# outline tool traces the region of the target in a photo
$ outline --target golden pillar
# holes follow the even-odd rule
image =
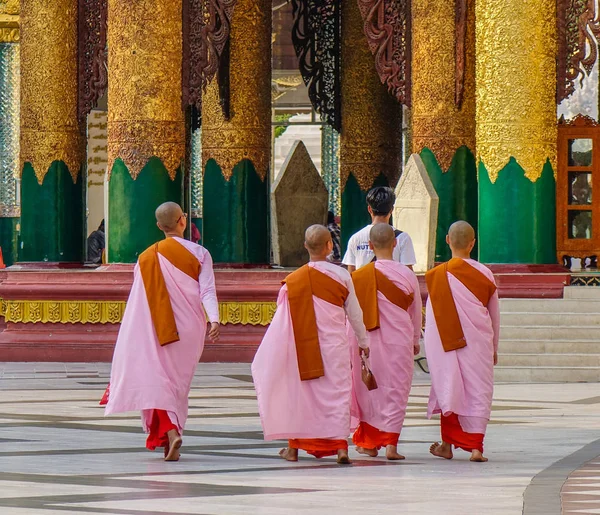
[[[490,262],[555,263],[555,186],[554,173],[557,147],[556,119],[556,2],[552,0],[476,0],[476,30],[477,42],[476,81],[477,85],[476,114],[477,153],[479,158],[480,230],[481,259]]]
[[[478,208],[478,193],[475,154],[475,0],[466,0],[460,3],[453,0],[439,0],[435,2],[424,0],[413,0],[412,7],[413,48],[412,61],[412,104],[411,145],[413,153],[419,153],[439,197],[438,221],[436,241],[436,261],[446,261],[452,257],[445,239],[450,225],[458,219],[466,220],[477,230]],[[457,11],[461,6],[464,11]],[[457,17],[457,12],[464,14]]]
[[[413,0],[412,7],[413,50],[412,59],[412,153],[421,153],[426,147],[434,154],[441,168],[446,172],[449,168],[455,153],[462,145],[475,152],[475,0],[466,0],[467,7],[464,46],[464,54],[458,58],[464,57],[464,77],[462,98],[457,102],[457,86],[456,82],[457,70],[457,32],[455,10],[455,0],[441,0],[434,2],[426,0]]]
[[[84,153],[77,113],[78,88],[77,43],[77,0],[23,0],[21,4],[21,54],[20,152],[22,196],[21,237],[20,261],[80,261],[83,235],[82,214],[83,193],[80,172]]]
[[[108,257],[113,262],[134,262],[141,251],[161,237],[154,221],[154,211],[159,204],[166,201],[183,202],[183,175],[181,166],[185,153],[185,127],[181,99],[182,33],[182,0],[137,0],[108,0],[108,63],[109,71],[108,110],[108,160],[109,184]]]
[[[223,112],[217,79],[209,85],[202,101],[202,158],[204,173],[203,192],[203,243],[211,252],[216,262],[247,263],[269,263],[269,237],[268,229],[269,191],[269,171],[271,152],[271,44],[272,0],[237,0],[231,22],[229,64],[229,118]]]
[[[401,115],[401,106],[388,92],[386,86],[382,84],[375,68],[375,59],[369,48],[363,28],[363,22],[357,1],[341,1],[342,17],[342,38],[341,59],[342,65],[341,88],[341,111],[342,129],[340,137],[340,173],[342,197],[342,239],[345,244],[350,236],[369,222],[365,199],[367,191],[374,186],[381,185],[395,186],[401,170]]]

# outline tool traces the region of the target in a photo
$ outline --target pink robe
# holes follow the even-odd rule
[[[205,310],[211,323],[220,321],[211,256],[205,248],[186,240],[175,238],[197,257],[202,267],[198,282],[174,266],[165,258],[159,254],[161,268],[171,301],[180,340],[160,347],[154,327],[139,265],[135,267],[134,280],[115,347],[111,371],[110,394],[104,415],[133,411],[141,411],[144,430],[148,433],[153,409],[161,409],[167,411],[172,422],[178,427],[181,435],[186,422],[188,413],[188,396],[195,370],[203,349],[207,324]]]
[[[485,434],[491,411],[493,391],[493,356],[498,347],[500,318],[498,292],[494,293],[489,302],[487,308],[457,279],[448,272],[449,283],[467,344],[464,348],[448,352],[443,350],[431,303],[427,300],[426,309],[425,346],[427,361],[431,376],[431,388],[428,409],[428,417],[440,413],[444,415],[457,414],[463,430],[469,433]],[[469,258],[466,262],[481,272],[491,281],[495,283],[493,274],[487,267]]]
[[[286,284],[281,288],[277,303],[277,310],[252,363],[252,373],[258,400],[258,404],[265,440],[286,439],[311,439],[315,438],[346,439],[350,432],[351,379],[349,343],[346,331],[346,321],[347,315],[358,335],[361,346],[366,346],[366,330],[362,321],[362,311],[358,303],[350,275],[347,271],[334,264],[320,261],[310,265],[346,286],[350,293],[344,307],[339,307],[313,296],[320,345],[325,375],[316,379],[305,381],[300,380],[294,337]]]
[[[358,421],[365,422],[381,431],[392,433],[401,433],[413,377],[414,361],[414,346],[418,344],[421,332],[422,304],[418,281],[413,271],[396,261],[378,260],[374,266],[405,293],[414,295],[414,300],[407,312],[388,300],[381,292],[377,292],[380,321],[380,328],[368,333],[370,353],[368,361],[378,385],[377,389],[369,391],[361,380],[361,359],[356,345],[351,345],[353,352],[353,387],[354,399],[352,413],[354,427]],[[354,341],[353,331],[349,330],[349,338]]]

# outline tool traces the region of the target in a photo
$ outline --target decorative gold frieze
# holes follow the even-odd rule
[[[401,167],[401,106],[388,92],[386,86],[382,84],[375,68],[375,64],[364,33],[362,18],[357,1],[342,1],[342,44],[341,111],[342,131],[340,137],[340,174],[342,191],[350,172],[354,175],[363,192],[370,189],[375,179],[382,173],[386,176],[392,186],[397,182]]]
[[[84,154],[84,140],[80,131],[77,115],[78,84],[77,63],[77,0],[23,0],[21,19],[21,98],[20,171],[26,162],[31,162],[40,185],[53,161],[64,161],[75,183],[79,174]]]
[[[271,154],[271,14],[272,2],[268,0],[238,0],[231,20],[229,73],[230,117],[228,121],[223,112],[217,81],[213,79],[202,99],[202,160],[204,169],[209,159],[214,159],[220,167],[225,178],[229,179],[233,172],[233,167],[244,159],[251,160],[259,176],[264,180],[269,169]]]
[[[18,18],[11,16],[4,16],[0,15],[0,43],[18,43],[20,40],[20,32]]]
[[[458,106],[456,100],[456,41],[455,0],[441,0],[434,2],[426,0],[413,0],[412,7],[413,52],[412,57],[412,152],[417,153],[428,147],[434,154],[444,172],[450,167],[452,159],[457,149],[463,145],[475,152],[475,0],[468,0],[467,5],[465,51],[464,84],[462,103]]]
[[[108,58],[110,78],[108,96],[108,165],[109,175],[116,158],[122,158],[134,180],[151,157],[160,158],[173,180],[185,156],[185,128],[181,100],[182,32],[181,0],[163,2],[156,0],[108,0]]]
[[[515,158],[531,181],[537,180],[541,175],[544,165],[548,159],[556,171],[557,134],[556,121],[556,0],[486,0],[476,2],[476,28],[477,42],[476,75],[477,88],[476,99],[476,130],[478,159],[485,165],[491,180],[495,181],[500,170],[504,168],[511,157]]]
[[[109,323],[113,324],[121,323],[125,309],[126,303],[119,301],[66,301],[8,300],[0,299],[0,316],[5,317],[5,322],[20,323],[104,324]],[[266,326],[272,321],[276,308],[276,302],[219,302],[220,324]]]
[[[122,319],[125,307],[125,302],[109,301],[43,301],[5,300],[5,321],[16,323],[74,323],[90,324],[119,323]]]

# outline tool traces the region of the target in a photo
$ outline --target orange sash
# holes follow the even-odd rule
[[[300,377],[302,381],[314,379],[324,376],[324,368],[319,343],[316,318],[313,300],[313,295],[332,304],[340,307],[344,306],[349,293],[346,287],[338,281],[311,267],[305,265],[286,277],[283,283],[287,285],[290,310],[294,335]]]
[[[353,273],[352,277],[357,297],[363,312],[363,320],[368,332],[379,329],[380,325],[378,304],[377,297],[377,291],[380,291],[390,302],[404,310],[408,310],[414,299],[414,294],[407,294],[399,288],[384,274],[375,267],[375,263],[373,262],[362,267]]]
[[[496,290],[495,284],[479,271],[462,259],[454,258],[448,262],[440,265],[427,272],[425,276],[430,300],[443,348],[447,352],[465,347],[466,342],[453,295],[451,291],[447,275],[447,271],[457,278],[484,306],[488,305],[490,299]]]
[[[179,341],[179,337],[170,297],[167,288],[160,266],[158,254],[162,255],[174,266],[198,282],[201,266],[196,256],[173,238],[166,238],[145,250],[140,256],[138,260],[153,323],[160,345],[162,346]]]

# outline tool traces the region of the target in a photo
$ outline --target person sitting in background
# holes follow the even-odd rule
[[[105,246],[105,222],[103,219],[97,230],[92,232],[87,239],[87,256],[88,262],[95,264],[102,264],[102,257]]]
[[[333,244],[333,251],[329,259],[331,261],[339,261],[341,258],[341,246],[340,242],[341,238],[341,233],[339,225],[336,222],[334,213],[329,210],[328,215],[327,227],[331,235],[332,240]]]

